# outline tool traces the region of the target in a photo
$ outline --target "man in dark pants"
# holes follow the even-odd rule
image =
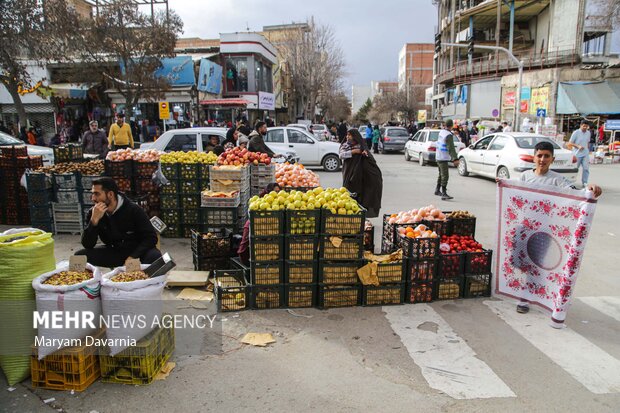
[[[346,139],[347,132],[348,130],[347,126],[344,120],[341,120],[341,121],[337,129],[338,136],[339,140],[339,143],[343,143]]]
[[[81,242],[85,249],[78,251],[75,255],[86,255],[88,263],[96,266],[113,268],[124,265],[128,258],[137,258],[144,264],[152,263],[161,257],[161,252],[156,248],[157,240],[157,234],[144,210],[120,193],[116,183],[111,177],[104,177],[93,181],[91,198],[95,204],[87,214],[87,220],[88,224],[82,235]],[[98,239],[102,241],[104,245],[96,246]]]
[[[436,161],[439,173],[436,186],[435,195],[442,197],[442,200],[449,200],[454,198],[447,194],[447,185],[449,177],[449,167],[448,162],[453,162],[456,167],[458,167],[459,161],[454,145],[453,135],[450,131],[453,126],[453,121],[449,119],[445,123],[445,128],[440,131],[439,134],[436,146]]]

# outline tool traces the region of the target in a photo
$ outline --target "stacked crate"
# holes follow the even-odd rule
[[[222,199],[219,206],[215,205],[208,206],[203,204],[202,213],[202,221],[207,228],[226,228],[230,229],[235,233],[242,233],[244,225],[248,218],[248,205],[250,197],[250,176],[249,167],[245,166],[237,169],[230,169],[211,166],[209,168],[209,183],[211,191],[220,192],[238,192],[238,203],[236,197],[231,200]]]
[[[229,265],[229,259],[232,253],[232,232],[226,229],[211,229],[206,232],[198,231],[191,229],[191,246],[193,258],[194,269],[197,271],[212,271],[218,269],[226,269]]]
[[[22,177],[27,169],[36,169],[43,166],[43,161],[41,156],[28,156],[26,146],[17,145],[19,146],[9,146],[1,148],[0,165],[0,208],[3,212],[0,212],[0,223],[11,225],[22,225],[30,223],[30,216],[28,194],[26,190],[21,186],[20,181]]]
[[[260,164],[258,165],[250,165],[250,172],[251,176],[250,185],[251,185],[250,196],[259,195],[265,188],[268,184],[276,182],[275,177],[275,165],[273,164],[268,165]]]
[[[69,143],[69,144],[62,145],[53,147],[54,161],[55,164],[73,162],[82,162],[84,159],[82,146],[79,144],[73,144]]]
[[[182,211],[180,207],[180,191],[179,168],[179,163],[160,163],[161,172],[168,182],[160,187],[160,202],[161,212],[160,217],[166,225],[166,229],[163,232],[161,236],[175,238],[182,236]]]
[[[439,268],[438,263],[439,255],[439,238],[411,238],[404,236],[399,236],[399,242],[407,261],[407,270],[405,274],[406,280],[406,290],[405,297],[406,301],[411,303],[426,302],[432,302],[434,295],[434,289],[438,275]]]
[[[105,160],[105,175],[114,179],[119,189],[119,191],[125,194],[131,194],[133,190],[132,180],[133,170],[133,160],[115,161]]]
[[[241,269],[232,269],[228,270],[214,270],[215,278],[215,296],[218,312],[225,312],[245,310],[250,308],[250,292],[251,286],[249,285],[245,276],[245,270]]]
[[[83,189],[81,183],[81,175],[77,172],[62,174],[52,174],[52,182],[55,202],[52,203],[52,207],[54,223],[54,228],[56,233],[69,233],[74,234],[82,232],[84,219],[82,206],[83,198]]]
[[[142,199],[146,202],[146,207],[145,209],[149,217],[158,216],[160,211],[160,193],[158,185],[153,181],[153,177],[159,167],[159,162],[143,162],[133,161],[133,181],[134,197]]]
[[[324,208],[321,212],[321,222],[319,242],[318,297],[318,306],[324,308],[356,306],[361,305],[364,291],[357,274],[357,270],[364,265],[363,256],[363,236],[365,220],[365,213],[363,209],[359,214],[351,215],[342,215],[332,213]]]
[[[84,222],[86,222],[88,213],[94,205],[92,198],[92,188],[93,182],[101,177],[100,175],[81,175],[80,179],[81,187],[81,195],[82,207]]]
[[[52,233],[54,232],[52,208],[53,193],[51,180],[49,176],[43,173],[27,173],[26,177],[28,196],[30,208],[30,212],[31,226]]]

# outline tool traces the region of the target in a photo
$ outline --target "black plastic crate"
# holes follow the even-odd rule
[[[364,239],[363,243],[365,251],[369,251],[373,253],[374,253],[374,225],[373,227],[367,228],[364,229]]]
[[[439,257],[439,252],[440,238],[411,238],[404,236],[398,236],[399,240],[400,248],[402,248],[404,256],[414,260],[421,260],[435,258]]]
[[[67,144],[65,145],[57,146],[53,147],[54,163],[63,163],[83,160],[83,150],[80,144]]]
[[[465,273],[465,253],[457,252],[458,253],[440,254],[439,257],[439,276],[443,278],[458,277],[462,277]]]
[[[202,181],[198,179],[194,179],[190,180],[181,180],[179,183],[179,192],[186,194],[199,194],[208,187],[208,182]]]
[[[90,208],[94,205],[94,201],[92,199],[92,193],[90,189],[86,190],[82,190],[81,194],[82,200],[82,205],[86,206]]]
[[[407,283],[405,297],[406,303],[427,303],[433,301],[434,293],[434,286],[433,282],[420,282],[418,283]]]
[[[349,307],[360,306],[362,303],[362,285],[329,285],[319,284],[318,289],[318,300],[317,305],[321,308],[330,308]]]
[[[182,209],[182,216],[181,220],[183,224],[191,224],[196,225],[201,224],[201,214],[199,209]]]
[[[428,229],[433,231],[440,237],[443,235],[450,235],[451,227],[451,220],[447,219],[445,220],[422,220],[421,223],[427,226]]]
[[[168,225],[182,224],[182,209],[162,209],[159,216],[162,221]]]
[[[160,163],[160,165],[161,171],[165,178],[169,180],[175,180],[179,178],[179,164],[177,163]]]
[[[311,235],[287,235],[284,239],[285,254],[284,259],[292,261],[312,261],[318,259],[318,237]]]
[[[250,223],[250,234],[253,236],[273,236],[283,234],[284,226],[284,211],[249,211]]]
[[[334,214],[327,209],[322,209],[321,214],[321,233],[329,235],[362,235],[364,231],[365,217],[365,210],[360,206],[361,210],[359,214],[348,215]]]
[[[232,250],[232,232],[225,229],[213,229],[205,233],[201,231],[192,230],[191,235],[191,248],[194,254],[200,257],[227,257],[231,256]]]
[[[82,203],[82,190],[59,190],[55,192],[55,202],[62,204],[77,204]]]
[[[238,214],[237,207],[218,208],[212,207],[201,207],[203,223],[208,226],[216,227],[225,226],[234,226],[238,225]]]
[[[251,261],[250,264],[250,281],[252,285],[269,285],[284,284],[284,266],[282,261],[257,262]]]
[[[40,190],[31,190],[29,187],[28,194],[29,204],[32,206],[48,206],[53,200],[53,195],[52,191],[48,189]]]
[[[91,191],[92,187],[94,181],[101,178],[103,176],[99,175],[81,175],[80,178],[81,187],[85,190]]]
[[[133,160],[117,161],[105,160],[104,164],[105,176],[115,177],[132,178],[133,172]]]
[[[321,212],[320,208],[315,210],[287,210],[285,213],[285,233],[292,235],[315,235],[319,233],[320,227],[320,220]]]
[[[491,272],[492,261],[492,257],[493,251],[489,249],[490,250],[483,250],[480,252],[465,252],[465,274],[468,275],[486,274]]]
[[[198,194],[182,194],[179,196],[180,200],[180,204],[182,208],[187,209],[199,209],[201,206],[201,202],[200,195]]]
[[[271,285],[267,286],[259,285],[251,285],[250,290],[250,303],[252,309],[262,310],[263,309],[274,309],[285,308],[285,290],[284,285],[280,284],[281,285]]]
[[[465,277],[461,276],[459,277],[455,277],[445,278],[441,277],[434,281],[434,286],[435,290],[434,295],[434,300],[449,300],[463,298],[464,278]]]
[[[134,183],[135,187],[134,188],[136,193],[138,194],[159,193],[159,187],[152,179],[148,178],[135,178]]]
[[[230,269],[226,270],[214,270],[215,290],[215,295],[217,303],[217,308],[219,312],[239,311],[248,309],[250,305],[250,288],[244,275],[243,270],[237,269]]]
[[[285,284],[285,307],[290,308],[307,308],[316,306],[318,299],[317,297],[318,289],[316,284]]]
[[[162,237],[169,238],[181,238],[183,237],[182,233],[182,229],[180,225],[181,224],[167,224],[167,226],[165,230],[161,233]]]
[[[465,284],[463,297],[466,298],[487,297],[491,297],[491,290],[492,274],[470,275],[465,276]]]
[[[54,190],[75,190],[81,187],[81,182],[80,175],[77,171],[72,173],[60,174],[52,173],[52,179]]]
[[[383,222],[381,242],[381,254],[388,254],[393,252],[400,248],[400,245],[398,241],[398,228],[402,227],[406,227],[415,224],[390,224],[389,222],[390,214],[383,214]]]
[[[318,267],[316,261],[285,261],[285,284],[315,284],[318,280]]]
[[[326,260],[355,260],[363,258],[363,236],[335,237],[337,236],[322,236],[320,239],[320,243],[319,258]]]
[[[282,260],[284,256],[284,251],[283,236],[276,236],[274,237],[250,237],[250,244],[249,242],[251,261],[257,261],[255,262],[266,261],[273,261]]]
[[[35,173],[27,173],[26,178],[28,191],[38,191],[49,190],[52,185],[50,176],[46,174],[34,172]]]
[[[244,276],[246,280],[250,280],[250,267],[242,263],[239,257],[238,256],[236,257],[230,258],[231,269],[235,269],[242,270]]]
[[[162,209],[162,210],[169,209],[178,209],[181,207],[181,203],[178,195],[173,195],[161,194],[160,197],[160,205]]]
[[[362,305],[367,306],[399,305],[404,303],[405,297],[406,283],[389,284],[378,285],[380,286],[366,285],[362,287]]]
[[[451,219],[451,230],[449,235],[457,235],[468,236],[475,237],[476,220],[475,216],[470,218],[455,218]]]
[[[438,271],[438,264],[437,260],[433,259],[427,260],[408,260],[407,271],[405,277],[407,282],[427,282],[435,280],[439,276]]]
[[[391,262],[381,262],[377,263],[377,274],[378,280],[380,284],[399,283],[406,281],[405,275],[407,274],[407,261],[405,258],[404,260]]]
[[[30,217],[31,221],[36,222],[44,222],[53,221],[53,216],[51,206],[34,206],[30,205]]]
[[[194,269],[197,271],[206,271],[227,270],[231,269],[231,266],[229,258],[198,257],[194,255],[193,258]]]
[[[119,189],[119,192],[126,194],[129,194],[133,192],[133,180],[130,178],[114,177],[114,179]]]
[[[364,264],[364,260],[342,261],[329,261],[319,260],[319,283],[324,284],[356,284],[359,282],[359,278],[356,271]]]
[[[179,166],[179,178],[183,180],[198,180],[200,177],[200,163],[180,163]]]
[[[151,162],[143,162],[133,161],[133,176],[137,178],[151,179],[159,167],[159,161]]]
[[[54,227],[53,221],[50,219],[51,220],[43,221],[36,221],[32,220],[30,224],[30,227],[40,229],[46,232],[53,233],[55,232]]]
[[[181,225],[182,231],[182,237],[190,239],[192,235],[192,231],[201,231],[203,225],[199,224],[183,224]]]
[[[179,188],[179,182],[175,180],[174,181],[170,181],[166,184],[159,186],[160,194],[172,195],[176,195],[180,193]]]

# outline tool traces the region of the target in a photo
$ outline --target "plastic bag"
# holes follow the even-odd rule
[[[50,339],[81,339],[88,335],[94,335],[99,329],[99,321],[101,313],[100,287],[101,277],[101,271],[96,267],[88,263],[85,267],[93,272],[93,278],[77,284],[61,286],[43,284],[45,280],[55,274],[69,269],[69,263],[65,261],[59,263],[55,269],[36,278],[31,282],[36,295],[36,308],[39,314],[54,311],[64,311],[73,316],[76,312],[89,312],[93,314],[93,329],[82,325],[82,318],[78,318],[78,327],[70,326],[68,328],[56,329],[38,325],[38,337],[46,342]],[[38,356],[39,360],[63,347],[55,344],[50,346],[42,345],[38,347]]]

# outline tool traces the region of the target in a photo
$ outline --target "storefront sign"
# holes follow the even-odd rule
[[[259,110],[275,110],[275,97],[273,93],[263,92],[259,92],[259,102],[258,106]]]
[[[417,122],[420,123],[426,123],[427,117],[427,111],[425,110],[418,110],[417,118]]]
[[[529,100],[521,100],[520,105],[520,112],[523,113],[528,113],[529,104]]]
[[[206,92],[219,95],[221,93],[222,83],[222,66],[203,58],[201,61],[199,74],[198,87],[198,91]]]
[[[159,118],[163,120],[163,119],[167,119],[170,117],[169,104],[168,102],[159,102]]]
[[[535,88],[532,89],[529,109],[529,113],[533,115],[537,115],[538,109],[543,109],[548,112],[549,88],[550,87],[546,86],[545,87]]]
[[[522,87],[521,90],[521,100],[530,100],[531,98],[531,88],[529,87]]]
[[[616,119],[618,120],[607,120],[605,123],[605,130],[620,130],[620,119]]]
[[[514,90],[505,90],[502,102],[502,108],[508,109],[513,108],[514,108],[515,103],[516,93]]]

